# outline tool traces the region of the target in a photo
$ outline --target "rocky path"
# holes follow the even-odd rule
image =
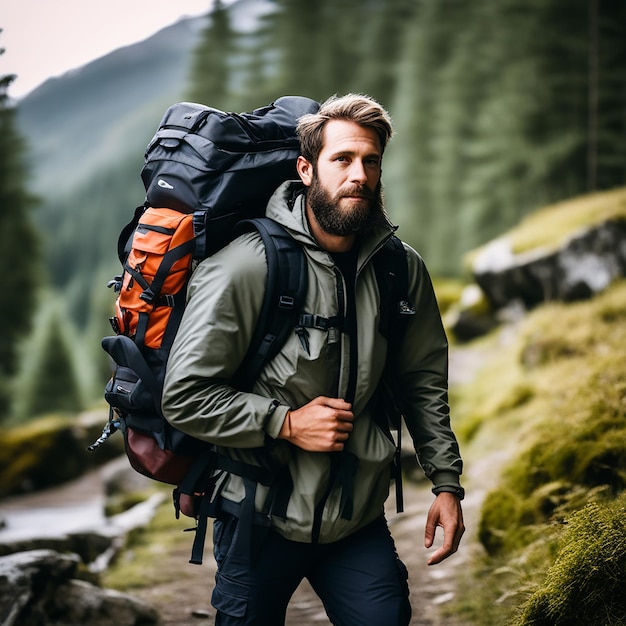
[[[405,512],[397,515],[393,509],[388,512],[388,519],[399,555],[408,568],[413,611],[412,626],[470,626],[442,613],[442,608],[454,597],[456,586],[455,574],[469,560],[469,550],[462,550],[439,565],[430,567],[425,564],[429,553],[423,547],[424,527],[428,508],[432,500],[432,495],[426,483],[417,484],[405,482]],[[166,626],[197,626],[205,620],[211,623],[215,612],[209,603],[215,572],[215,566],[212,558],[210,541],[206,542],[204,563],[200,566],[187,564],[191,542],[191,538],[163,556],[160,565],[170,573],[167,582],[131,592],[136,596],[157,607]],[[330,625],[321,603],[305,580],[294,594],[287,613],[286,626],[303,626]],[[471,525],[474,515],[474,506],[469,496],[466,500],[465,514]],[[464,547],[471,542],[471,537]]]
[[[445,605],[455,597],[458,574],[469,560],[471,553],[476,546],[475,533],[480,506],[485,493],[484,487],[472,488],[477,484],[485,484],[476,480],[484,471],[493,472],[488,459],[479,467],[466,467],[465,487],[469,487],[463,506],[467,531],[458,553],[437,566],[427,566],[426,562],[429,555],[443,539],[439,536],[435,546],[428,552],[423,546],[424,528],[428,509],[433,499],[429,483],[425,481],[414,482],[404,481],[404,493],[405,511],[399,515],[395,511],[395,499],[390,497],[387,515],[398,553],[408,569],[413,611],[411,626],[470,626],[444,613]],[[166,626],[196,626],[206,620],[211,624],[214,613],[210,600],[215,571],[209,540],[205,549],[205,562],[200,567],[187,564],[190,543],[171,553],[163,555],[163,567],[173,572],[172,581],[134,593],[159,608]],[[330,624],[321,603],[305,580],[294,594],[287,613],[286,626],[326,626]],[[451,354],[450,385],[468,383],[482,360],[481,353],[466,349],[455,349]]]
[[[442,608],[454,598],[457,582],[456,575],[468,560],[475,542],[474,536],[480,505],[484,496],[484,480],[476,480],[484,471],[492,472],[487,458],[482,466],[466,467],[465,484],[468,494],[464,502],[464,512],[467,530],[459,552],[442,563],[431,567],[425,565],[429,553],[422,545],[427,512],[433,498],[427,481],[404,481],[405,513],[396,514],[394,497],[389,500],[388,519],[399,555],[408,568],[413,610],[412,626],[468,626],[462,622],[443,614]],[[12,535],[37,534],[43,536],[60,532],[70,532],[80,525],[95,527],[102,523],[102,477],[95,472],[70,484],[51,490],[0,502],[0,516],[8,521],[6,528],[0,530],[0,541]],[[200,567],[188,564],[191,536],[185,532],[185,538],[175,549],[163,553],[160,566],[171,573],[167,583],[131,592],[136,596],[156,606],[162,614],[164,626],[189,626],[211,622],[214,613],[209,601],[215,572],[209,539],[205,551],[205,563]],[[311,626],[329,624],[321,603],[305,581],[297,590],[288,609],[286,626]],[[451,352],[450,385],[467,383],[481,363],[481,354],[468,349],[456,349]]]

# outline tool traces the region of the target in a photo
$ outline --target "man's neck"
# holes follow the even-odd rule
[[[312,235],[320,246],[329,253],[337,253],[348,252],[353,248],[356,238],[356,234],[344,236],[331,234],[323,230],[318,223],[311,208],[305,200],[305,209],[308,222]]]

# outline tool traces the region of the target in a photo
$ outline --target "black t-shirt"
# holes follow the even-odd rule
[[[358,255],[358,246],[354,245],[351,250],[344,252],[330,253],[337,267],[341,272],[344,277],[349,292],[354,292],[354,288],[356,276],[356,270]]]
[[[341,273],[345,282],[345,292],[338,293],[339,301],[339,316],[345,311],[345,316],[342,326],[343,332],[349,337],[350,345],[350,359],[353,364],[350,370],[350,374],[347,393],[345,399],[349,402],[354,402],[354,398],[356,387],[356,361],[357,357],[356,348],[357,343],[355,334],[356,330],[356,305],[355,290],[357,267],[358,251],[358,247],[356,244],[350,251],[339,253],[330,253],[333,259],[337,268]]]

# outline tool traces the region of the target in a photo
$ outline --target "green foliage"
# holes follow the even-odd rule
[[[458,605],[477,625],[511,623],[514,615],[529,597],[533,597],[523,624],[619,624],[624,612],[614,588],[626,582],[624,541],[614,542],[616,551],[604,549],[610,542],[602,526],[623,533],[624,494],[626,487],[626,425],[623,406],[626,395],[626,364],[622,356],[626,338],[626,282],[622,281],[591,301],[568,304],[550,303],[530,313],[516,332],[516,344],[509,344],[506,350],[497,349],[493,361],[464,390],[455,392],[457,418],[461,420],[458,432],[472,434],[470,449],[499,451],[505,467],[483,502],[477,535],[487,554],[475,567],[480,568],[481,592],[469,578]],[[578,528],[578,520],[595,520],[599,523],[597,545],[577,531],[564,535],[571,528]],[[593,575],[595,571],[604,572],[609,581],[606,589]],[[589,549],[589,559],[581,569],[581,557]],[[545,572],[554,564],[548,579],[544,582]],[[571,578],[576,571],[580,577],[577,582]],[[568,569],[570,578],[559,572]],[[580,619],[571,618],[580,611]]]
[[[0,497],[33,491],[57,485],[80,476],[86,471],[119,456],[122,452],[123,444],[121,437],[111,442],[96,453],[89,453],[86,448],[100,433],[107,416],[104,411],[93,420],[89,421],[78,416],[53,414],[20,425],[0,428]]]
[[[597,23],[589,24],[589,3],[566,3],[559,0],[509,0],[466,3],[452,0],[419,3],[414,19],[407,24],[407,47],[400,66],[397,93],[392,107],[398,131],[389,197],[409,239],[438,273],[456,273],[461,254],[502,232],[534,208],[588,191],[624,185],[624,173],[614,167],[624,161],[624,143],[615,139],[624,133],[624,74],[616,71],[626,52],[623,34],[626,6],[622,3],[594,3],[600,9]],[[591,81],[590,66],[597,69]]]
[[[30,329],[36,302],[40,248],[40,243],[33,225],[31,212],[35,205],[35,199],[27,190],[28,174],[25,163],[26,152],[24,141],[17,128],[14,109],[8,107],[6,90],[13,76],[0,77],[0,264],[4,270],[0,273],[0,292],[2,296],[2,305],[0,309],[0,404],[0,422],[9,414],[11,382],[17,370],[19,341],[24,338]]]
[[[71,297],[70,316],[81,328],[85,323],[86,304],[94,284],[94,275],[105,267],[109,272],[118,271],[120,266],[117,257],[117,238],[124,225],[132,219],[135,207],[143,203],[145,193],[139,175],[142,164],[142,149],[130,158],[119,160],[88,179],[70,194],[46,198],[37,221],[44,233],[54,233],[54,237],[46,238],[45,257],[47,270],[53,285],[62,289],[68,288]],[[154,118],[155,130],[159,119]]]
[[[464,4],[450,0],[440,2],[427,2],[418,4],[413,18],[406,20],[404,28],[406,45],[397,68],[397,82],[391,109],[395,124],[396,134],[385,157],[384,180],[386,193],[394,220],[401,225],[400,236],[414,245],[423,255],[430,269],[437,274],[456,275],[458,268],[449,271],[454,262],[451,247],[457,236],[458,212],[451,220],[449,212],[444,219],[438,219],[432,196],[432,174],[430,167],[435,158],[432,134],[434,110],[447,104],[438,98],[439,73],[450,57],[454,48],[450,43],[458,32],[464,31]],[[452,187],[457,186],[459,173],[455,172]]]
[[[367,8],[367,13],[359,24],[361,45],[360,50],[361,60],[358,74],[354,80],[349,72],[345,80],[353,85],[354,90],[369,94],[379,101],[393,103],[388,94],[395,94],[398,77],[397,69],[405,50],[407,33],[405,26],[412,18],[420,3],[410,0],[395,0],[391,2],[383,2],[373,1],[361,4],[360,12]],[[376,42],[375,53],[372,53],[371,42]],[[339,85],[338,92],[345,92],[345,86]]]
[[[70,337],[67,327],[63,327],[60,309],[52,306],[44,319],[36,342],[33,342],[31,348],[33,352],[30,371],[26,372],[24,403],[22,410],[24,415],[33,416],[57,411],[74,412],[79,411],[83,405],[75,364],[75,351],[72,346],[78,339]]]
[[[214,4],[206,26],[201,35],[200,41],[194,51],[191,73],[193,78],[190,82],[189,101],[203,103],[218,109],[228,109],[233,105],[229,100],[231,80],[233,75],[232,66],[234,56],[236,49],[237,36],[231,26],[229,12],[218,0]]]
[[[568,528],[561,542],[560,550],[554,563],[548,571],[545,583],[532,596],[525,605],[517,624],[521,626],[563,626],[571,624],[601,624],[605,626],[626,625],[626,596],[623,588],[626,582],[626,494],[612,502],[607,504],[592,503],[576,513],[569,519]]]

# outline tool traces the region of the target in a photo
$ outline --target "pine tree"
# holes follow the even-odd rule
[[[626,173],[626,122],[626,73],[623,69],[626,65],[626,4],[621,0],[587,0],[589,17],[588,76],[587,100],[589,104],[588,117],[588,168],[587,177],[589,190],[608,189],[625,184]]]
[[[398,65],[406,43],[407,24],[410,24],[419,4],[413,0],[371,0],[362,2],[360,12],[362,17],[357,23],[361,30],[359,52],[360,60],[357,72],[352,70],[351,90],[368,94],[389,108],[394,94],[396,93],[398,77]]]
[[[371,15],[371,3],[366,0],[343,0],[339,2],[325,2],[318,5],[320,9],[317,47],[313,52],[318,85],[323,99],[332,94],[339,94],[359,90],[357,83],[360,68],[367,64],[373,55],[370,51],[366,59],[362,48],[364,27]],[[359,19],[354,18],[358,15]]]
[[[322,69],[322,51],[327,42],[329,34],[325,30],[324,16],[330,0],[320,0],[313,2],[306,0],[274,0],[276,7],[266,18],[266,28],[271,34],[271,48],[269,52],[274,61],[275,68],[271,82],[272,94],[281,95],[288,93],[320,99],[324,99],[329,95],[326,87],[328,80]]]
[[[65,335],[59,312],[54,308],[48,316],[43,330],[41,343],[38,347],[36,358],[28,382],[29,391],[26,403],[25,414],[34,416],[55,411],[65,411],[74,412],[83,408],[72,353]]]
[[[275,64],[274,37],[271,18],[266,15],[259,18],[259,24],[256,30],[240,40],[241,45],[238,52],[236,69],[241,75],[236,94],[237,110],[250,111],[265,103],[269,103],[277,97],[274,84],[276,71],[274,66]]]
[[[440,272],[451,256],[449,248],[450,242],[434,236],[434,230],[438,224],[455,217],[439,213],[433,204],[432,171],[434,160],[433,116],[441,103],[439,96],[439,75],[452,53],[455,28],[452,19],[458,0],[441,0],[437,2],[420,3],[406,28],[405,43],[398,68],[397,89],[392,102],[391,109],[395,123],[396,137],[390,145],[384,164],[384,181],[392,218],[401,225],[400,235],[423,254],[430,266]]]
[[[0,268],[0,291],[2,298],[0,309],[0,408],[0,419],[6,418],[9,413],[11,381],[17,369],[17,348],[20,341],[30,330],[31,316],[35,306],[38,273],[39,241],[30,214],[37,202],[27,189],[27,170],[25,164],[26,145],[17,130],[14,109],[8,103],[7,89],[15,77],[10,75],[0,77]]]
[[[229,11],[220,0],[216,0],[213,9],[208,17],[208,23],[202,33],[199,44],[195,50],[190,75],[190,87],[188,99],[192,101],[204,104],[219,109],[232,109],[232,68],[233,58],[237,49],[237,35],[232,29],[230,20]]]
[[[512,0],[464,2],[456,0],[420,3],[409,28],[393,109],[398,135],[393,150],[390,197],[406,236],[419,248],[435,272],[458,272],[461,254],[512,227],[523,215],[543,205],[591,190],[608,188],[625,184],[626,145],[622,140],[626,130],[626,75],[622,69],[626,58],[626,6],[620,1]]]
[[[459,212],[459,230],[455,238],[457,258],[469,249],[495,236],[518,221],[521,216],[537,203],[543,191],[541,176],[541,143],[550,135],[536,136],[533,126],[547,107],[537,34],[543,28],[542,15],[535,3],[525,11],[518,0],[503,0],[499,3],[480,3],[472,14],[468,29],[461,36],[450,72],[445,78],[446,89],[442,95],[457,101],[466,112],[455,132],[457,142],[462,141],[463,160],[451,157],[460,179],[452,194],[439,193],[439,200],[442,205],[455,205]],[[474,50],[471,67],[462,59],[469,50]],[[438,180],[451,179],[452,170],[445,171],[445,165]],[[441,161],[449,167],[451,150],[449,146]],[[572,134],[565,132],[560,137],[565,143]],[[447,119],[441,118],[442,124],[448,124]]]

